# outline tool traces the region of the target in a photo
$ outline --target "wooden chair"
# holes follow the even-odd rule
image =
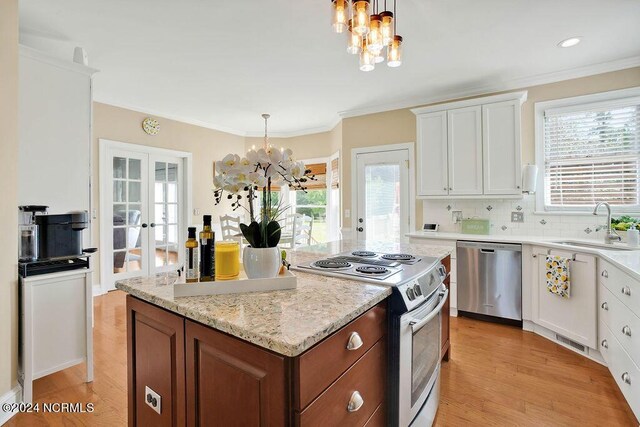
[[[229,240],[238,241],[242,248],[243,242],[243,238],[242,233],[240,229],[240,218],[228,215],[218,217],[220,218],[220,224],[222,235],[222,240]]]
[[[311,236],[313,224],[313,219],[307,215],[299,214],[294,214],[286,216],[282,227],[282,233],[279,246],[294,249],[298,246],[307,246],[311,244],[312,240]]]

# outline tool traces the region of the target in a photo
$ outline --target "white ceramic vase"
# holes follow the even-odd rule
[[[262,278],[275,278],[279,272],[281,264],[281,255],[278,247],[266,248],[254,248],[248,246],[243,249],[243,264],[247,277],[251,279]]]

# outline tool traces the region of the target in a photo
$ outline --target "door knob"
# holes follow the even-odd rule
[[[359,223],[363,223],[363,218],[359,218],[358,221]]]
[[[621,291],[624,295],[629,296],[631,295],[631,291],[629,287],[628,286],[624,286]]]
[[[601,305],[601,308],[605,310],[608,310],[608,306],[607,302],[603,302]]]
[[[363,232],[363,227],[358,227],[357,230],[359,232]]]
[[[621,377],[624,383],[631,385],[631,378],[628,372],[624,372]]]
[[[631,336],[631,328],[627,325],[625,325],[622,329],[622,333],[628,336]]]
[[[142,228],[147,228],[148,226],[148,224],[146,223],[142,223]]]
[[[153,228],[157,225],[155,223],[151,223],[150,226],[152,228]]]
[[[604,340],[602,340],[601,345],[603,348],[607,349],[608,347],[608,343],[606,339]]]

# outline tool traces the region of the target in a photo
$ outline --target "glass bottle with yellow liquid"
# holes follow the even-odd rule
[[[239,274],[239,269],[240,247],[239,242],[235,241],[219,241],[215,243],[215,266],[216,264],[215,276],[216,280],[227,280],[237,278]]]

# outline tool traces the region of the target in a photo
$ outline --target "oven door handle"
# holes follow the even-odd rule
[[[445,291],[438,293],[442,298],[436,307],[424,318],[419,320],[417,319],[411,319],[409,322],[413,333],[415,333],[428,323],[439,314],[447,299],[449,294],[449,290],[445,288]]]

